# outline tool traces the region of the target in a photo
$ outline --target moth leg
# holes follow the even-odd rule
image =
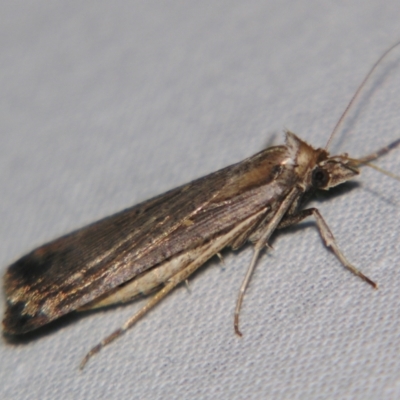
[[[235,309],[234,318],[234,325],[235,333],[239,336],[243,336],[239,329],[239,315],[245,292],[249,283],[261,251],[265,248],[270,237],[277,227],[293,203],[302,191],[302,188],[295,186],[289,193],[280,204],[277,210],[263,230],[257,238],[257,242],[255,243],[253,256],[239,291],[239,293]]]
[[[318,209],[313,208],[303,210],[297,214],[290,216],[283,220],[278,226],[279,229],[295,224],[308,217],[309,216],[313,215],[316,221],[319,232],[326,246],[330,248],[342,264],[353,273],[368,283],[374,288],[377,288],[377,284],[366,276],[349,262],[344,255],[337,245],[336,240],[334,236]]]
[[[301,211],[294,215],[290,215],[284,218],[280,223],[277,228],[278,229],[282,229],[296,224],[300,222],[306,218],[312,215],[313,215],[313,210],[311,207],[310,209],[306,209]]]
[[[98,344],[89,351],[83,359],[80,365],[80,369],[83,369],[85,365],[91,357],[99,352],[104,347],[126,332],[131,327],[143,316],[162,300],[165,297],[178,285],[185,280],[202,265],[213,256],[232,241],[232,239],[245,230],[259,218],[259,216],[266,212],[266,208],[263,208],[254,215],[243,221],[230,231],[216,238],[214,242],[210,242],[207,247],[205,246],[202,254],[195,260],[186,266],[170,278],[162,289],[157,292],[141,309],[124,323],[121,327],[105,338]]]
[[[83,369],[85,365],[91,357],[99,352],[104,347],[123,334],[142,317],[156,305],[172,290],[180,283],[185,280],[198,268],[207,260],[198,260],[200,261],[194,262],[172,277],[164,287],[160,290],[135,314],[124,323],[121,327],[105,338],[88,352],[80,364],[80,369]]]
[[[142,317],[156,305],[172,290],[180,283],[184,281],[198,268],[207,260],[202,257],[189,265],[172,277],[170,279],[166,285],[160,290],[135,314],[124,323],[121,327],[105,338],[97,345],[91,349],[83,359],[80,365],[80,369],[82,369],[90,358],[97,353],[104,347],[123,334]]]

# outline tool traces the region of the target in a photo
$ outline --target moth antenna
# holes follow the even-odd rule
[[[398,41],[382,54],[380,58],[374,64],[357,89],[347,106],[340,117],[331,133],[327,143],[324,149],[328,149],[334,136],[341,126],[343,122],[347,116],[354,103],[358,100],[360,94],[369,80],[371,76],[379,65],[386,57],[390,53],[398,46],[400,45],[400,41]]]
[[[400,176],[395,174],[380,167],[370,162],[373,161],[385,155],[400,146],[400,139],[397,139],[388,145],[366,156],[357,159],[348,157],[346,158],[350,161],[357,167],[364,166],[364,165],[372,168],[383,174],[388,176],[399,181],[400,181]]]
[[[400,181],[400,176],[395,174],[380,167],[370,162],[373,161],[385,155],[400,146],[400,139],[397,139],[388,145],[382,148],[375,152],[363,157],[357,159],[347,158],[358,167],[364,165],[372,168],[383,174],[388,176],[399,181]]]
[[[394,179],[400,181],[400,176],[392,173],[391,172],[384,169],[374,164],[370,163],[367,163],[363,165],[365,165],[374,169],[381,173]]]
[[[383,156],[400,146],[400,138],[394,141],[388,145],[366,156],[362,157],[358,159],[351,159],[360,166],[364,164],[364,165],[369,163]]]

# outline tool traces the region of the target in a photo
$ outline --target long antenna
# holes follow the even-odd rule
[[[337,122],[333,130],[325,147],[327,150],[334,136],[341,126],[349,111],[352,107],[355,102],[358,98],[363,89],[378,66],[384,59],[388,54],[392,52],[393,49],[400,45],[400,41],[398,41],[383,53],[379,59],[375,63],[372,67],[359,86],[348,104],[341,116]]]

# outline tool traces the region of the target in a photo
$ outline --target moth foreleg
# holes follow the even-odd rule
[[[281,221],[280,225],[277,227],[280,229],[297,223],[301,221],[309,216],[313,215],[316,221],[319,232],[326,246],[330,248],[342,264],[344,266],[356,275],[371,285],[372,287],[377,288],[377,284],[366,276],[349,262],[339,248],[337,244],[336,240],[334,236],[318,209],[314,208],[310,208],[301,211],[297,214],[289,216]]]
[[[249,283],[257,263],[261,250],[268,246],[267,245],[269,238],[278,226],[293,203],[298,198],[302,191],[302,188],[294,186],[280,204],[278,208],[267,224],[262,230],[257,237],[257,240],[254,246],[254,251],[252,259],[247,271],[245,277],[239,290],[239,294],[237,299],[234,316],[234,328],[237,335],[242,336],[239,327],[239,319],[240,311],[246,289]]]

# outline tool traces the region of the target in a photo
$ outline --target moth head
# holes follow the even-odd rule
[[[354,160],[348,158],[346,154],[342,156],[328,157],[328,158],[318,163],[311,172],[311,184],[314,188],[326,190],[345,182],[353,178],[359,174],[359,170]]]
[[[287,130],[286,135],[286,145],[289,156],[285,163],[293,167],[298,177],[303,183],[306,190],[312,188],[327,190],[332,187],[336,186],[353,178],[359,174],[360,161],[349,158],[346,154],[330,157],[328,152],[324,149],[318,148],[314,148]]]

